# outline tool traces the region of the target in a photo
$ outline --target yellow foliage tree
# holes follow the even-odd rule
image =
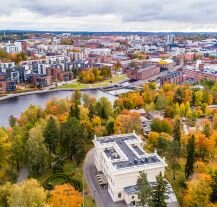
[[[8,137],[8,133],[2,128],[0,128],[0,157],[1,155],[0,164],[0,184],[5,181],[7,176],[6,174],[6,170],[8,166],[9,163],[8,163],[10,156],[11,144],[12,144],[9,139]]]
[[[210,199],[211,189],[210,184],[211,178],[209,175],[205,174],[199,174],[193,178],[189,183],[188,181],[188,187],[186,192],[184,196],[184,205],[182,206],[188,207],[205,206],[203,207],[208,206]]]
[[[122,113],[117,116],[114,127],[115,131],[116,134],[125,133],[131,133],[135,130],[137,133],[141,133],[142,128],[140,120],[140,116],[139,114],[134,112],[130,112],[126,110],[125,109]]]
[[[150,132],[150,134],[148,136],[148,142],[152,147],[156,147],[158,142],[158,140],[160,136],[161,135],[157,132]]]

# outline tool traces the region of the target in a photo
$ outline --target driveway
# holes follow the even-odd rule
[[[113,202],[109,194],[107,189],[101,189],[97,183],[96,178],[95,176],[97,171],[94,164],[94,149],[93,149],[88,152],[84,162],[83,170],[85,179],[91,192],[92,196],[95,200],[97,205],[97,207],[127,207],[127,205],[123,202],[113,203]],[[85,207],[85,203],[84,206]]]

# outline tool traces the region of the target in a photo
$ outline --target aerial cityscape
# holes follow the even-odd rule
[[[66,1],[40,1],[10,0],[2,3],[0,10],[0,207],[217,207],[217,28],[215,12],[217,2],[210,0],[205,2],[200,0],[181,1],[163,0],[146,1],[138,0],[114,1],[102,0]]]

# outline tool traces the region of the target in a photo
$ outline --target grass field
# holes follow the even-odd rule
[[[70,177],[79,181],[82,183],[83,181],[83,174],[82,167],[77,167],[74,161],[68,160],[66,161],[65,161],[63,169],[65,174],[66,174]],[[87,185],[85,181],[84,182],[84,205],[85,203],[84,207],[96,207],[95,201],[93,199],[89,194],[89,190]],[[35,178],[41,183],[42,186],[45,180],[53,174],[52,169],[47,169],[43,174]],[[60,181],[61,182],[59,179],[58,182]]]
[[[111,83],[116,83],[124,80],[128,78],[127,77],[126,75],[116,75],[114,76],[110,79],[105,80],[97,83],[89,84],[80,83],[79,81],[72,83],[65,84],[61,86],[57,87],[59,88],[63,88],[80,89],[85,89],[97,87],[107,86]]]

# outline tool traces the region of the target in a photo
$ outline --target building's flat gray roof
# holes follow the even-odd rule
[[[148,164],[157,163],[161,162],[156,155],[146,155],[142,148],[140,146],[134,145],[130,145],[133,149],[133,150],[128,146],[127,141],[134,140],[138,138],[132,134],[129,135],[121,137],[107,137],[101,138],[97,140],[100,144],[111,143],[111,142],[116,143],[128,160],[124,161],[119,161],[115,162],[115,160],[120,158],[121,156],[116,151],[113,147],[107,148],[104,151],[106,155],[109,159],[113,160],[112,164],[118,169],[128,168],[130,167],[143,165]],[[143,156],[143,158],[142,158],[138,156]]]

